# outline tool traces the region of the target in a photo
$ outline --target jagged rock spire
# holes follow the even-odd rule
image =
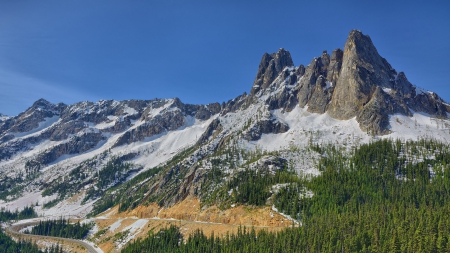
[[[292,66],[294,65],[291,57],[290,53],[283,48],[279,48],[278,52],[270,54],[266,53],[263,56],[261,60],[255,80],[251,91],[251,95],[256,94],[259,90],[267,88],[275,79],[281,72],[285,67]]]
[[[349,119],[356,116],[358,112],[370,99],[376,87],[379,86],[383,88],[394,88],[391,81],[394,77],[395,72],[385,59],[379,55],[369,36],[363,35],[361,31],[357,30],[352,30],[349,35],[344,47],[342,67],[328,112],[333,117],[340,119]]]
[[[340,48],[333,50],[332,54],[331,55],[330,63],[327,72],[327,80],[333,84],[337,84],[336,83],[338,79],[342,64],[343,56],[343,52]]]
[[[316,113],[327,113],[334,118],[344,120],[356,117],[362,130],[378,134],[385,134],[389,132],[389,115],[396,114],[411,115],[411,111],[421,111],[437,117],[447,117],[450,107],[445,104],[441,98],[434,93],[424,92],[412,85],[407,79],[403,72],[397,73],[386,60],[380,56],[370,37],[357,30],[352,30],[347,39],[343,50],[335,49],[330,56],[327,51],[323,51],[322,55],[313,59],[306,69],[302,64],[292,72],[282,72],[283,68],[292,65],[292,60],[288,51],[281,49],[276,53],[263,55],[254,84],[251,91],[251,95],[268,88],[278,76],[281,82],[289,77],[288,86],[296,86],[291,90],[284,90],[275,97],[267,99],[270,109],[283,108],[293,109],[292,103],[296,103],[301,107],[308,106],[308,111]],[[252,95],[248,99],[252,101]],[[285,104],[289,101],[289,107]]]

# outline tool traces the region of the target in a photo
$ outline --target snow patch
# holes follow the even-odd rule
[[[279,212],[277,208],[273,205],[272,206],[272,210],[277,213],[281,215],[287,219],[295,223],[295,224],[302,225],[295,219],[294,219],[290,216],[286,214]]]
[[[127,237],[123,240],[117,245],[119,249],[121,248],[127,243],[136,237],[136,236],[148,222],[148,220],[146,219],[140,219],[138,220],[129,226],[123,229],[122,231],[128,231]]]
[[[123,113],[130,115],[134,115],[138,113],[137,112],[134,108],[128,107],[126,104],[123,109]]]
[[[45,118],[44,121],[40,122],[39,123],[38,127],[27,132],[13,133],[13,134],[16,138],[21,137],[22,137],[36,133],[37,133],[44,129],[49,127],[55,123],[59,120],[59,116],[54,116],[50,118]]]
[[[97,129],[104,129],[109,128],[114,126],[116,122],[112,120],[108,122],[103,122],[98,124],[94,126]]]
[[[113,232],[118,228],[120,227],[121,223],[123,220],[124,219],[119,219],[111,225],[109,229],[109,231]]]
[[[382,88],[382,89],[384,92],[389,94],[392,90],[391,88]]]

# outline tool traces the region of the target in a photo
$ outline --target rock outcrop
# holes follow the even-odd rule
[[[255,96],[264,98],[269,110],[282,109],[289,111],[296,106],[307,107],[309,112],[316,113],[328,113],[331,117],[341,120],[356,118],[362,130],[376,134],[389,134],[389,115],[395,114],[412,115],[411,111],[423,112],[439,118],[446,118],[450,108],[436,93],[423,91],[410,83],[403,72],[398,73],[378,52],[369,36],[363,34],[358,30],[351,30],[343,49],[335,49],[330,57],[326,50],[320,56],[313,59],[309,65],[305,67],[301,65],[296,68],[287,69],[292,61],[284,49],[272,54],[264,54],[261,61],[253,87],[247,101],[255,102]],[[249,102],[241,104],[248,106]],[[275,72],[279,76],[274,76]]]
[[[248,130],[244,135],[244,139],[251,141],[259,140],[263,134],[275,133],[274,134],[280,133],[284,133],[288,131],[290,127],[286,124],[276,119],[271,118],[269,119],[259,121]]]
[[[362,110],[364,105],[369,102],[377,86],[384,88],[394,88],[392,81],[396,73],[383,57],[379,55],[369,36],[363,35],[360,31],[354,30],[350,32],[344,47],[343,60],[342,66],[330,106],[328,112],[332,117],[340,119],[349,119],[356,116],[358,112]]]
[[[37,157],[36,161],[41,164],[48,164],[56,160],[63,155],[69,154],[80,154],[91,149],[96,147],[100,141],[105,140],[105,138],[100,132],[92,131],[86,131],[88,132],[71,137],[68,141],[55,146],[45,151]]]
[[[208,142],[213,135],[217,132],[223,131],[222,130],[222,126],[219,119],[214,119],[208,126],[206,130],[201,136],[197,142],[196,145],[200,146]]]
[[[258,70],[252,89],[250,94],[252,95],[256,94],[259,90],[267,88],[284,69],[285,67],[294,66],[290,53],[282,48],[280,48],[278,52],[269,55],[266,52],[263,56],[260,64]]]
[[[20,133],[27,132],[39,127],[39,123],[46,121],[46,119],[51,118],[55,116],[59,116],[61,113],[67,106],[63,104],[59,104],[55,105],[43,99],[39,99],[29,108],[15,117],[10,118],[5,121],[0,123],[0,136],[7,132],[12,133]]]

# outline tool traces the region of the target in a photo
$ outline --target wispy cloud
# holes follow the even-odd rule
[[[98,100],[94,95],[59,84],[53,83],[51,81],[41,80],[37,78],[31,77],[21,73],[3,68],[0,68],[0,113],[12,116],[14,116],[28,108],[35,101],[42,98],[54,103],[62,102],[65,103],[72,103],[87,100]]]

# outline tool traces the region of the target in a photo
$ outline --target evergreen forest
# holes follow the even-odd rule
[[[273,197],[274,206],[281,212],[288,214],[299,221],[303,225],[278,232],[258,231],[242,228],[235,234],[219,237],[212,235],[206,236],[201,231],[197,231],[187,238],[183,238],[178,227],[170,227],[151,234],[146,239],[139,239],[128,245],[122,252],[355,252],[450,252],[450,151],[449,146],[433,140],[409,141],[378,140],[369,144],[365,144],[348,153],[330,145],[321,147],[317,146],[311,147],[322,155],[319,162],[320,176],[309,178],[299,178],[285,184]],[[252,190],[245,190],[248,194],[234,196],[235,200],[256,205],[262,204],[268,195],[268,189],[260,185]],[[266,182],[270,181],[266,176],[247,171],[242,174],[243,178],[261,178]],[[231,180],[228,184],[232,187],[238,185],[246,189],[245,183]]]
[[[3,222],[11,220],[19,220],[32,218],[37,217],[37,214],[32,206],[28,207],[28,206],[21,211],[20,212],[17,210],[14,212],[12,212],[3,208],[1,209],[0,210],[0,222]]]
[[[5,253],[19,253],[17,252],[24,253],[63,253],[63,248],[59,245],[53,245],[49,248],[44,251],[41,251],[37,246],[37,245],[28,241],[20,241],[16,242],[9,237],[0,230],[0,252]]]
[[[79,222],[73,223],[69,223],[69,220],[64,219],[60,218],[62,219],[54,220],[40,221],[38,225],[33,227],[29,234],[48,236],[60,237],[76,239],[82,239],[87,236],[88,232],[92,228],[92,224],[82,224]]]

